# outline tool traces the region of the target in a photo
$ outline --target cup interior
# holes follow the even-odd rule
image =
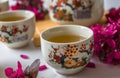
[[[45,40],[49,42],[51,41],[48,41],[49,38],[60,35],[64,34],[65,35],[69,34],[72,35],[81,36],[85,38],[85,40],[92,37],[93,35],[93,31],[87,27],[76,25],[61,25],[63,26],[54,27],[46,30],[41,33],[41,37]]]
[[[7,23],[5,22],[14,22],[27,20],[33,17],[34,15],[34,13],[30,11],[22,10],[18,10],[14,11],[8,11],[0,13],[0,21],[0,22],[4,23],[3,22]],[[23,17],[24,17],[24,19],[13,21],[1,21],[1,20],[6,18],[13,17],[18,17],[16,16]]]

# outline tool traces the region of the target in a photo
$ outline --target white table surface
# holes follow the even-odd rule
[[[6,78],[4,74],[4,69],[7,67],[13,67],[15,70],[17,67],[17,63],[18,59],[22,64],[23,66],[23,70],[27,65],[30,65],[33,61],[34,60],[38,58],[41,60],[41,65],[45,65],[44,64],[46,65],[46,62],[45,64],[43,57],[42,59],[42,55],[40,47],[39,48],[34,46],[32,42],[32,40],[26,47],[19,49],[11,49],[6,47],[6,46],[1,43],[0,44],[0,78]],[[39,72],[39,73],[37,78],[120,78],[120,65],[116,66],[112,66],[112,65],[105,64],[99,61],[98,59],[92,58],[92,61],[95,62],[96,66],[96,68],[87,68],[87,67],[81,72],[72,76],[65,76],[58,74],[57,73],[47,66],[48,68],[49,69]],[[20,56],[21,54],[25,54],[29,56],[31,58],[26,60],[21,58]]]

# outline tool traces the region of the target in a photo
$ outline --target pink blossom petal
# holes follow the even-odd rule
[[[8,77],[11,78],[17,78],[18,76],[17,77],[17,72],[15,72],[10,76]]]
[[[103,61],[110,64],[111,62],[112,64],[113,59],[113,55],[108,56],[110,57],[104,58],[104,60]]]
[[[47,69],[47,66],[45,65],[43,65],[39,67],[39,71],[43,71]]]
[[[25,76],[23,72],[21,63],[18,61],[18,66],[17,73],[17,77],[21,78],[25,78]]]
[[[29,56],[22,54],[19,56],[24,59],[29,59]]]
[[[114,52],[113,54],[115,59],[119,59],[120,61],[120,52]]]
[[[26,9],[32,11],[33,9],[31,6],[27,6]]]
[[[39,19],[44,19],[45,14],[41,13],[37,13],[39,14],[36,14],[36,17],[37,21]]]
[[[16,4],[11,6],[10,8],[13,10],[17,10],[20,9],[20,5],[21,4],[17,3]]]
[[[91,28],[93,30],[94,34],[94,45],[95,43],[94,48],[94,53],[98,56],[100,60],[104,62],[109,64],[113,64],[115,65],[120,64],[120,8],[117,9],[113,8],[115,9],[111,9],[107,15],[106,14],[107,20],[106,24],[103,25],[105,26],[99,25],[101,24],[92,25]]]
[[[116,44],[114,40],[112,39],[107,39],[106,41],[109,47],[109,48],[114,49],[116,46]]]
[[[37,20],[41,20],[44,19],[46,12],[46,11],[43,7],[43,1],[41,0],[35,0],[31,2],[29,1],[31,0],[17,0],[17,3],[14,5],[10,6],[11,10],[17,10],[22,9],[26,10],[24,9],[29,10],[33,12],[34,12],[35,15]]]
[[[5,69],[5,75],[8,77],[12,75],[14,71],[12,70],[14,69],[9,67]]]
[[[89,62],[86,67],[92,68],[96,68],[95,63],[91,62]]]
[[[22,66],[20,62],[18,60],[18,70],[17,71],[18,75],[23,73],[22,68]]]

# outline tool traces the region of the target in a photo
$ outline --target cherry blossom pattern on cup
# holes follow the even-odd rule
[[[45,5],[49,8],[47,8],[49,11],[49,15],[52,21],[56,22],[60,24],[66,24],[64,25],[71,24],[79,24],[85,26],[89,26],[93,24],[98,22],[101,18],[103,16],[104,10],[104,0],[44,0]]]
[[[5,34],[0,34],[0,41],[4,42],[5,43],[12,43],[26,40],[28,39],[28,34],[27,33],[29,29],[29,26],[25,25],[21,26],[13,26],[15,25],[11,26],[2,25],[1,27],[0,25],[0,32]],[[22,36],[19,36],[20,35]]]
[[[50,10],[53,11],[53,15],[55,19],[60,20],[69,21],[73,21],[73,18],[79,19],[80,18],[90,18],[91,16],[91,9],[93,5],[93,2],[90,0],[78,0],[80,1],[74,0],[69,0],[71,1],[65,0],[56,0],[58,1],[52,0],[53,3],[56,2],[56,4],[51,4],[50,6]]]
[[[90,60],[90,57],[92,53],[93,49],[93,40],[90,40],[90,45],[91,46],[87,47],[87,43],[84,44],[84,43],[80,45],[67,45],[63,47],[57,46],[59,47],[55,47],[52,45],[51,47],[53,48],[49,50],[50,52],[48,56],[49,58],[49,62],[56,64],[60,64],[61,66],[62,67],[67,69],[76,68],[86,65],[88,60]],[[80,55],[82,58],[79,58]]]
[[[35,16],[33,12],[25,10],[17,10],[15,11],[8,11],[0,13],[0,41],[6,46],[10,48],[21,48],[27,45],[31,40],[35,32]]]
[[[90,28],[78,25],[61,25],[56,27],[50,28],[42,32],[40,36],[41,36],[41,50],[43,54],[43,56],[47,64],[57,72],[61,74],[68,75],[72,75],[81,71],[82,71],[83,68],[87,65],[91,58],[93,53],[94,48],[93,47],[94,41],[93,32]],[[56,42],[48,40],[51,38],[55,38],[53,37],[64,35],[62,34],[70,35],[81,36],[85,38],[83,39],[81,39],[77,41],[71,42],[64,42],[66,43],[60,42]],[[60,36],[59,39],[61,39]]]

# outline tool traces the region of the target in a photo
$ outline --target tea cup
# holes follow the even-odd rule
[[[100,20],[103,15],[104,11],[104,0],[44,0],[44,5],[49,11],[49,15],[51,20],[60,24],[77,24],[87,26],[89,26],[96,23]]]
[[[9,10],[9,1],[7,0],[0,0],[0,12],[7,11]]]
[[[0,13],[0,41],[8,47],[11,48],[19,48],[24,46],[27,45],[32,38],[34,34],[35,30],[35,16],[33,12],[25,10],[17,10],[15,11],[8,11]]]
[[[68,75],[72,75],[79,72],[87,65],[90,60],[93,53],[94,40],[93,39],[93,31],[87,27],[78,25],[61,25],[56,27],[50,28],[42,32],[40,36],[41,38],[41,50],[46,63],[53,69],[57,72],[61,74]],[[74,36],[78,36],[76,40],[75,41],[71,41],[70,42],[70,37],[66,37],[66,41],[65,42],[60,42],[65,40],[64,39],[63,37],[60,38],[61,35],[67,36],[68,35]],[[59,40],[59,39],[57,40],[59,41],[53,40],[57,38],[54,37],[57,37],[63,40]],[[54,39],[52,40],[51,40],[52,38]],[[67,42],[68,39],[69,42]],[[82,39],[80,38],[83,37]],[[73,38],[71,39],[72,40]]]

